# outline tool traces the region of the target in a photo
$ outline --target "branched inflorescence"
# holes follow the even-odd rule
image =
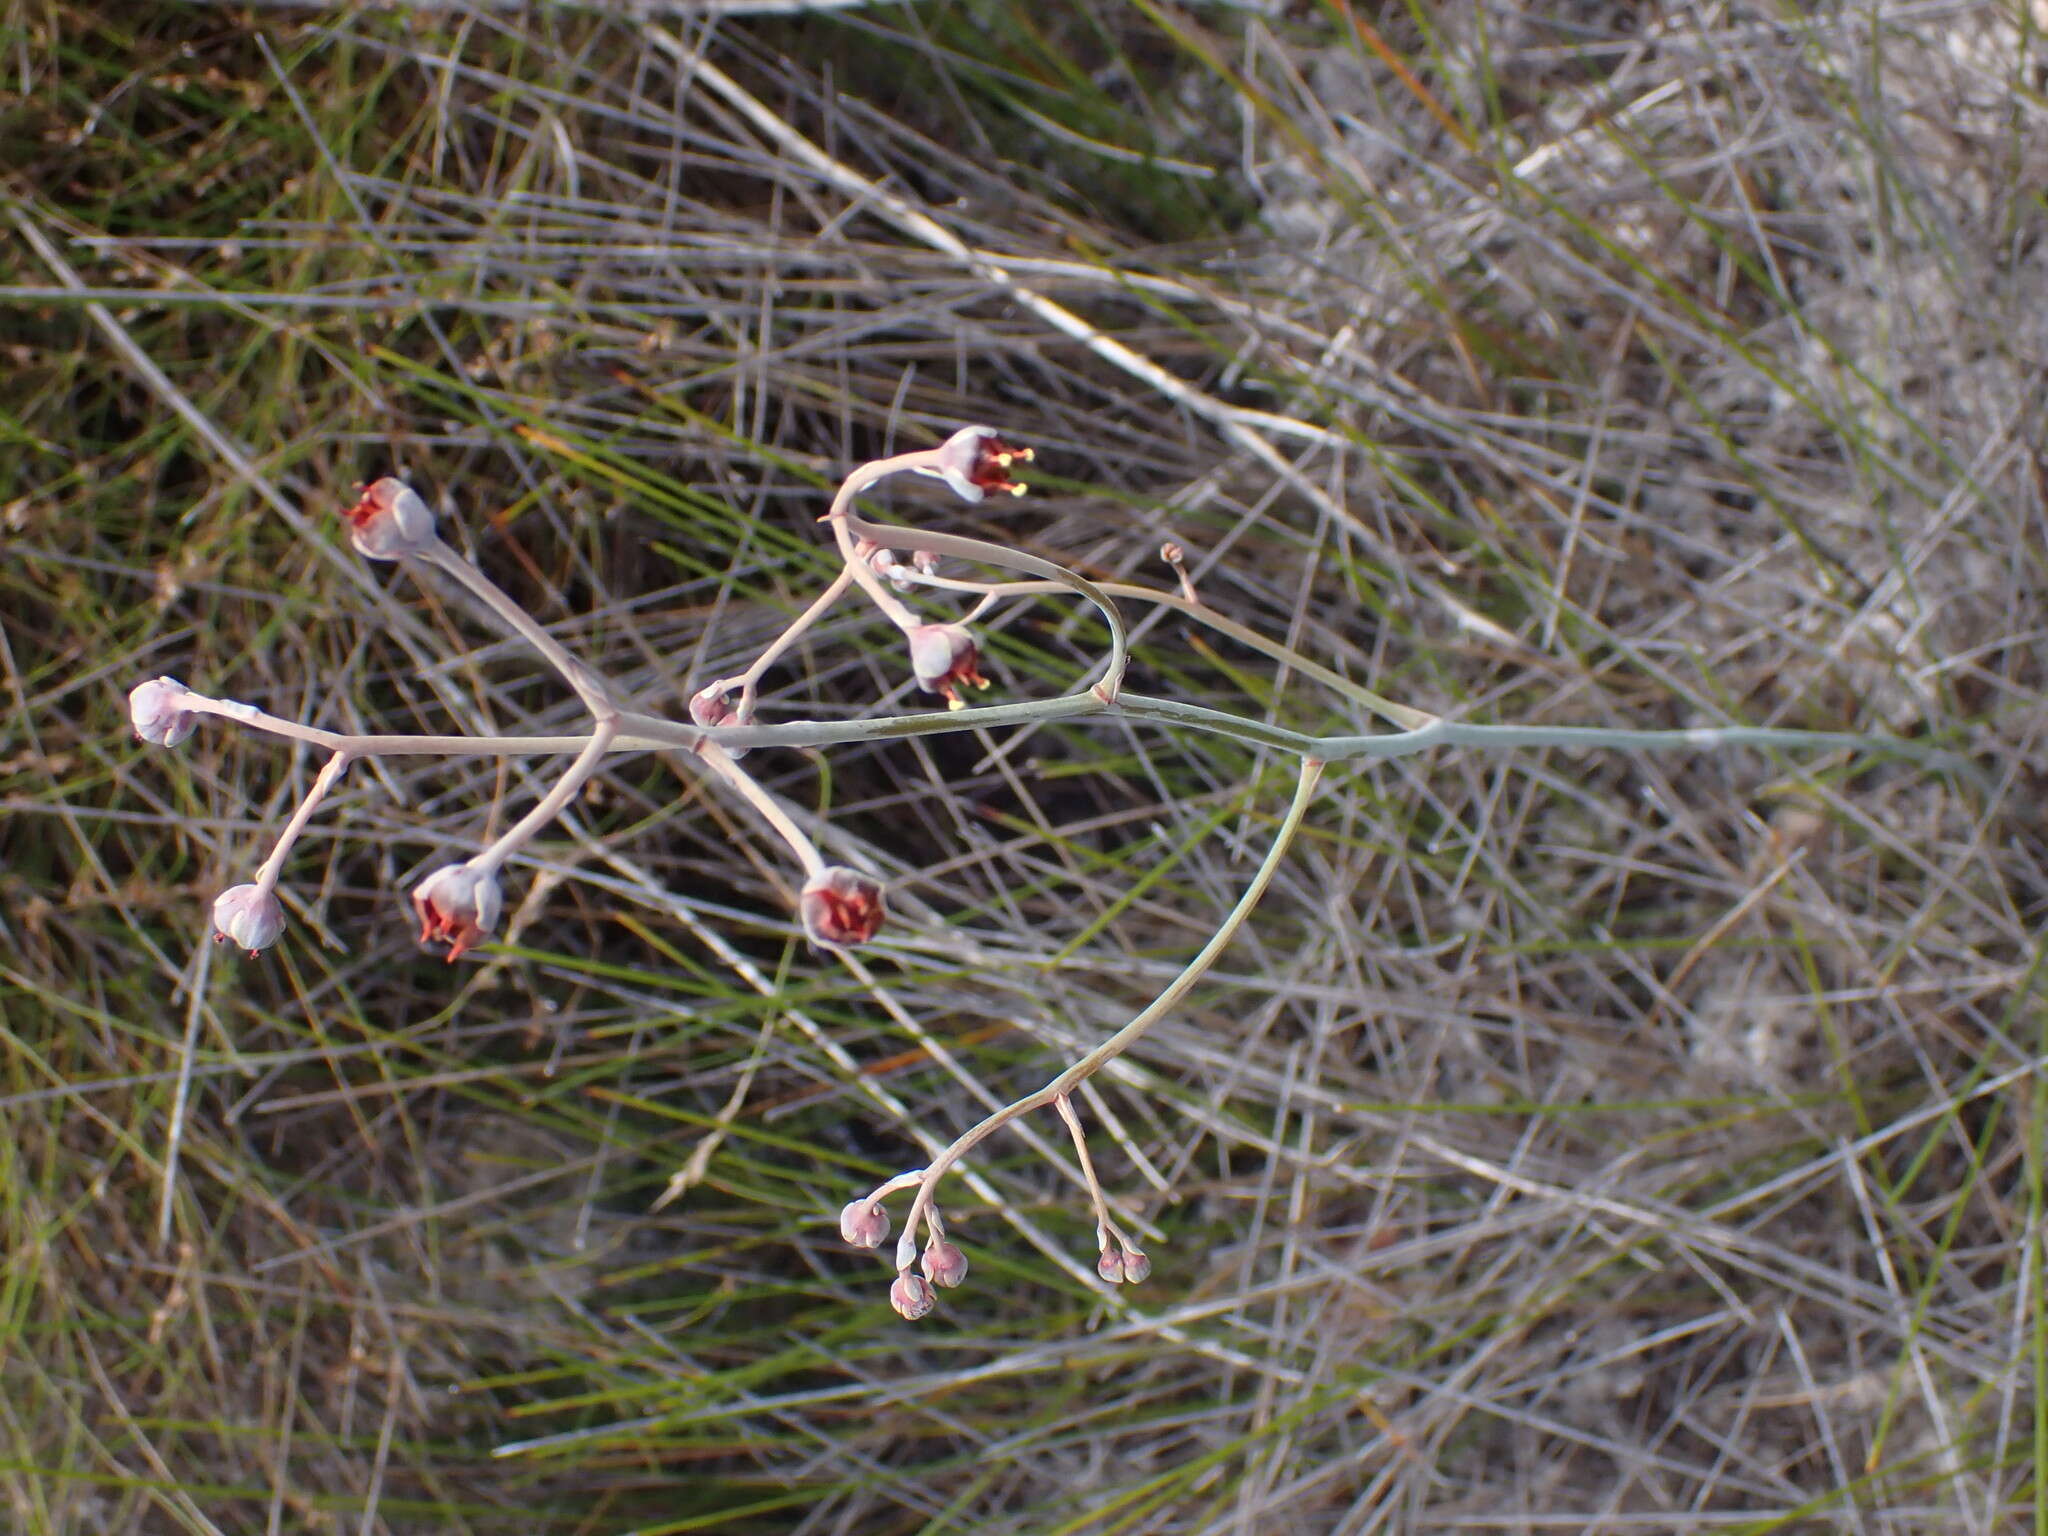
[[[462,585],[528,642],[580,698],[592,722],[584,734],[559,736],[346,735],[290,722],[240,702],[201,695],[169,676],[146,680],[130,691],[131,722],[139,739],[174,748],[210,716],[326,750],[328,758],[252,880],[221,892],[211,910],[216,937],[255,954],[279,940],[286,921],[277,886],[291,849],[317,808],[355,758],[389,755],[569,757],[568,765],[531,810],[473,857],[427,874],[409,894],[423,943],[443,945],[451,963],[494,933],[504,905],[500,874],[507,861],[567,808],[610,753],[687,748],[780,837],[803,872],[796,916],[811,943],[834,950],[872,941],[887,920],[884,885],[872,875],[827,860],[738,760],[756,746],[818,746],[1108,714],[1188,730],[1219,733],[1295,753],[1301,765],[1294,797],[1256,874],[1204,947],[1144,1011],[1041,1088],[990,1114],[918,1169],[899,1174],[844,1206],[839,1229],[849,1245],[879,1249],[890,1233],[887,1199],[914,1190],[894,1256],[890,1303],[907,1319],[929,1314],[939,1289],[962,1284],[969,1261],[948,1236],[935,1193],[945,1174],[981,1141],[1019,1116],[1050,1105],[1070,1130],[1098,1232],[1097,1274],[1110,1285],[1143,1282],[1151,1261],[1111,1216],[1071,1094],[1174,1008],[1228,946],[1277,872],[1328,761],[1393,759],[1437,746],[1669,749],[1732,746],[1877,750],[1936,757],[1910,744],[1852,735],[1734,726],[1662,731],[1486,725],[1450,721],[1389,701],[1285,645],[1211,610],[1199,599],[1178,545],[1160,551],[1176,575],[1176,590],[1093,581],[1023,551],[958,535],[872,523],[858,514],[857,497],[904,473],[938,479],[967,501],[1026,490],[1010,473],[1033,456],[984,426],[968,426],[937,447],[862,464],[842,483],[826,515],[843,564],[839,574],[742,673],[710,682],[691,697],[688,723],[634,708],[607,679],[567,652],[503,590],[438,537],[434,512],[401,479],[378,479],[344,513],[355,549],[369,559],[430,565]],[[1310,736],[1267,723],[1122,690],[1126,639],[1116,599],[1166,605],[1313,680],[1395,729],[1365,734]],[[764,725],[755,720],[759,682],[774,662],[853,585],[902,633],[911,673],[921,689],[944,700],[947,712]],[[1109,655],[1067,693],[1044,700],[969,708],[966,691],[988,688],[971,626],[998,600],[1076,593],[1098,608],[1109,632]],[[965,617],[937,622],[921,616],[903,599],[924,589],[976,598]],[[1027,579],[993,582],[939,574],[943,558],[1020,572]]]

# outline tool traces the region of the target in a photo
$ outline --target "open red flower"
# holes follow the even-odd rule
[[[447,942],[450,946],[446,959],[451,963],[495,928],[502,904],[502,893],[494,874],[467,863],[441,868],[416,886],[411,898],[421,925],[420,943]]]
[[[949,709],[961,709],[965,704],[958,691],[961,684],[984,690],[990,682],[980,674],[978,647],[962,625],[928,624],[918,626],[908,633],[914,675],[921,688],[945,696]]]
[[[831,866],[809,879],[800,894],[800,914],[807,936],[817,945],[848,946],[872,940],[885,920],[884,888],[878,880],[841,866]]]
[[[935,463],[917,472],[944,480],[958,495],[971,502],[978,502],[991,492],[1023,495],[1027,487],[1008,478],[1007,470],[1015,462],[1033,460],[1033,449],[1009,445],[992,428],[978,425],[961,428],[935,451]]]
[[[402,481],[388,476],[362,488],[358,501],[342,513],[352,528],[351,541],[358,552],[371,559],[388,560],[422,551],[434,541],[434,515],[423,500]]]

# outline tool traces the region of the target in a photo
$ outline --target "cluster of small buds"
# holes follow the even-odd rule
[[[176,747],[196,729],[199,714],[188,706],[193,694],[185,685],[169,677],[158,677],[136,685],[129,693],[130,718],[137,739],[159,746]]]
[[[1098,1260],[1096,1273],[1109,1284],[1140,1284],[1151,1274],[1151,1264],[1147,1254],[1122,1242],[1115,1247],[1104,1246]]]
[[[923,624],[907,632],[913,671],[918,684],[924,691],[944,695],[949,709],[963,709],[966,704],[959,691],[962,685],[986,690],[990,681],[979,673],[979,648],[963,625],[955,624]]]
[[[938,569],[938,555],[928,550],[913,550],[907,560],[897,551],[863,539],[856,544],[856,554],[886,579],[896,591],[907,594],[916,591],[920,584],[914,575],[930,576]]]
[[[828,866],[810,877],[802,889],[799,900],[799,913],[807,936],[813,943],[828,947],[843,947],[864,943],[876,936],[886,917],[884,888],[878,880],[842,866]]]
[[[495,929],[502,905],[502,892],[494,871],[472,862],[440,868],[422,881],[410,895],[421,926],[421,943],[447,942],[450,946],[446,958],[451,963]]]
[[[390,560],[422,552],[436,542],[434,514],[421,497],[400,479],[386,477],[360,488],[359,500],[342,514],[351,527],[351,541],[357,552],[373,560]]]
[[[231,941],[252,956],[277,941],[284,928],[284,915],[281,903],[272,890],[259,882],[232,886],[216,898],[212,908],[212,921],[217,942]]]
[[[1012,463],[1032,461],[1033,449],[1008,445],[992,428],[978,425],[959,429],[934,451],[932,464],[919,467],[916,472],[942,480],[964,500],[978,502],[991,492],[1022,496],[1028,486],[1009,480],[1007,472]]]
[[[947,1239],[936,1207],[926,1209],[923,1220],[931,1235],[916,1263],[920,1273],[913,1273],[910,1266],[911,1244],[907,1236],[897,1249],[897,1262],[901,1266],[889,1293],[892,1306],[905,1317],[914,1320],[927,1315],[935,1304],[936,1288],[954,1288],[965,1282],[970,1265],[962,1249]],[[851,1246],[871,1250],[880,1246],[890,1234],[890,1220],[882,1202],[889,1193],[917,1184],[923,1175],[913,1172],[893,1178],[873,1192],[849,1202],[840,1212],[839,1225],[842,1238]]]

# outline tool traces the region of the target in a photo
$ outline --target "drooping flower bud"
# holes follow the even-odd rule
[[[906,1272],[898,1275],[889,1290],[889,1299],[893,1308],[906,1319],[915,1321],[929,1314],[935,1305],[936,1297],[932,1285],[917,1275]]]
[[[842,866],[830,866],[812,877],[801,891],[799,909],[805,932],[813,943],[830,946],[843,946],[863,943],[873,938],[885,921],[884,889],[879,881]]]
[[[1125,1247],[1122,1254],[1124,1283],[1134,1285],[1142,1283],[1149,1277],[1152,1267],[1148,1256],[1140,1250]]]
[[[743,712],[731,703],[729,694],[714,684],[692,696],[689,702],[689,712],[694,723],[702,727],[713,728],[730,725],[743,725],[751,723],[751,711]],[[734,760],[743,757],[749,749],[728,747],[724,749]]]
[[[978,425],[961,428],[936,450],[936,461],[931,467],[921,467],[918,472],[942,480],[966,501],[980,502],[990,491],[1022,496],[1027,486],[1009,480],[1006,472],[1011,464],[1034,458],[1031,448],[1018,448],[1004,442],[992,428]]]
[[[467,863],[438,869],[414,888],[411,898],[421,925],[420,942],[449,942],[447,960],[451,963],[495,928],[502,904],[502,892],[494,874]]]
[[[990,682],[980,674],[978,649],[965,627],[957,624],[925,624],[908,631],[913,671],[919,685],[924,691],[943,694],[950,710],[966,707],[958,690],[962,684],[985,690]]]
[[[129,706],[132,725],[138,739],[160,746],[175,747],[196,728],[200,714],[185,706],[192,691],[171,677],[158,677],[139,684],[129,692]]]
[[[400,479],[385,477],[363,488],[357,502],[342,513],[352,527],[351,541],[358,552],[371,559],[389,560],[421,552],[435,541],[434,515],[422,498]]]
[[[861,1198],[849,1203],[842,1211],[840,1219],[840,1230],[845,1241],[853,1246],[865,1249],[877,1248],[886,1238],[890,1228],[889,1216],[879,1201]]]
[[[957,1287],[965,1280],[969,1266],[967,1258],[957,1246],[942,1238],[930,1242],[922,1253],[920,1266],[925,1277],[934,1285],[947,1288]]]
[[[283,929],[285,920],[282,905],[274,893],[251,883],[233,886],[220,894],[213,903],[212,918],[217,942],[230,940],[253,956],[276,941]]]
[[[1098,1259],[1097,1270],[1100,1277],[1111,1285],[1122,1284],[1126,1277],[1124,1258],[1122,1253],[1115,1249],[1104,1249]]]

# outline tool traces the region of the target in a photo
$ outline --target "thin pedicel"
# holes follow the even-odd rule
[[[810,942],[828,950],[872,942],[887,921],[886,888],[872,874],[828,863],[790,815],[739,763],[749,749],[779,746],[814,747],[1117,714],[1130,721],[1229,736],[1299,757],[1296,792],[1257,871],[1209,941],[1149,1006],[1042,1087],[994,1111],[939,1152],[927,1167],[895,1175],[840,1212],[840,1234],[854,1247],[880,1249],[891,1229],[886,1200],[914,1191],[895,1249],[889,1301],[905,1318],[920,1319],[968,1275],[969,1259],[947,1236],[936,1193],[946,1174],[984,1139],[1032,1110],[1052,1106],[1072,1135],[1098,1236],[1097,1274],[1108,1286],[1143,1282],[1152,1265],[1112,1215],[1070,1095],[1178,1005],[1227,948],[1277,873],[1330,762],[1387,760],[1438,747],[1668,750],[1730,747],[1884,751],[1971,772],[1947,753],[1912,743],[1849,734],[1732,726],[1679,730],[1493,725],[1447,720],[1384,698],[1295,650],[1211,610],[1199,597],[1179,545],[1161,548],[1178,590],[1094,581],[1027,552],[960,535],[872,523],[857,512],[856,499],[901,473],[937,479],[968,501],[1026,490],[1010,473],[1034,457],[985,426],[965,426],[937,447],[861,464],[841,484],[826,514],[843,568],[746,670],[697,689],[684,722],[635,708],[613,682],[570,653],[485,574],[440,539],[431,508],[401,480],[386,477],[366,487],[344,513],[354,548],[371,560],[422,563],[451,577],[533,647],[583,703],[591,728],[568,736],[348,735],[290,722],[240,702],[206,696],[167,676],[141,681],[129,695],[137,739],[173,749],[211,718],[323,749],[329,757],[252,880],[223,890],[212,907],[216,933],[254,954],[275,942],[287,926],[277,887],[293,844],[354,758],[395,755],[561,757],[569,761],[538,803],[469,860],[432,871],[410,893],[424,943],[446,944],[450,963],[489,938],[504,907],[500,873],[509,859],[559,816],[612,753],[687,749],[787,845],[803,875],[796,918]],[[1395,729],[1367,734],[1316,736],[1194,705],[1124,692],[1126,637],[1117,601],[1162,604],[1323,685]],[[854,586],[903,634],[909,674],[947,708],[854,720],[758,722],[757,686],[771,664]],[[1101,612],[1109,651],[1063,695],[1031,701],[969,707],[962,690],[988,688],[971,626],[994,602],[1076,594]],[[904,601],[921,590],[975,597],[965,617],[928,619]],[[997,568],[1024,578],[992,582],[939,574],[941,558]]]

